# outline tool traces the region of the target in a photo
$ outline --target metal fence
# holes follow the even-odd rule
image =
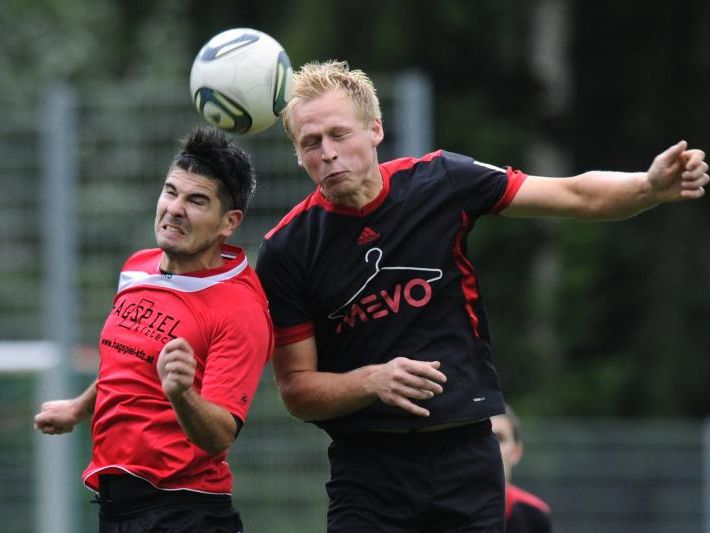
[[[159,85],[137,82],[96,84],[82,87],[56,86],[34,102],[29,95],[4,103],[0,134],[0,244],[2,251],[0,263],[0,341],[51,341],[60,357],[47,371],[47,360],[31,365],[36,344],[0,346],[0,399],[6,416],[0,422],[0,470],[11,483],[0,484],[0,531],[93,531],[95,511],[77,477],[88,456],[88,428],[83,427],[74,435],[51,438],[32,436],[31,419],[41,400],[76,394],[96,374],[96,339],[112,300],[121,263],[136,249],[154,246],[152,224],[156,199],[177,146],[177,140],[203,121],[189,102],[185,80],[165,80]],[[235,496],[252,531],[318,531],[323,520],[324,436],[318,430],[291,420],[280,405],[267,370],[248,428],[234,448]],[[290,144],[278,125],[255,136],[237,139],[251,155],[258,173],[258,192],[234,241],[245,248],[252,262],[262,237],[295,203],[314,188],[298,165]],[[382,147],[384,158],[430,150],[430,101],[428,81],[415,72],[378,79],[388,137]],[[404,109],[417,109],[417,114],[404,113]]]
[[[704,470],[709,451],[703,423],[697,421],[681,420],[541,419],[524,421],[525,456],[514,474],[517,481],[545,499],[552,507],[555,531],[581,533],[611,532],[618,533],[677,533],[708,532],[707,515],[707,494],[704,490]]]
[[[702,422],[677,420],[522,419],[525,455],[514,473],[514,482],[543,498],[551,506],[555,532],[560,533],[708,533],[706,463],[710,443]],[[259,387],[246,428],[232,448],[229,461],[235,475],[234,500],[244,519],[246,530],[253,533],[312,533],[324,531],[327,502],[324,486],[328,476],[326,449],[329,439],[318,429],[290,418],[281,404],[269,372]],[[33,496],[46,480],[46,473],[36,467],[42,461],[33,450],[44,437],[32,434],[30,420],[37,407],[29,393],[38,382],[35,374],[14,375],[0,374],[0,470],[3,482],[0,486],[0,533],[54,533],[61,530],[36,525],[40,501]],[[72,439],[75,470],[63,488],[67,500],[74,507],[68,514],[72,522],[67,530],[76,533],[96,531],[96,505],[90,504],[91,496],[81,485],[79,475],[89,455],[88,425],[84,425]],[[77,390],[87,384],[90,376],[75,376],[74,386]],[[61,511],[49,509],[55,520]]]
[[[95,349],[98,333],[115,291],[117,271],[133,250],[153,245],[152,222],[155,201],[178,139],[201,121],[189,103],[182,82],[155,86],[131,83],[60,89],[31,106],[5,105],[0,128],[0,242],[2,253],[0,264],[0,340],[53,340],[65,356],[50,372],[31,365],[29,356],[19,348],[0,349],[0,533],[95,531],[97,509],[78,479],[89,453],[88,426],[80,428],[75,435],[49,438],[33,435],[31,419],[41,400],[80,391],[96,373]],[[557,532],[710,532],[707,522],[707,436],[700,421],[547,420],[524,420],[526,454],[515,474],[517,482],[550,502]],[[235,475],[234,500],[243,513],[247,532],[323,532],[327,502],[323,485],[328,476],[326,455],[327,437],[315,428],[287,416],[267,368],[244,432],[232,448],[230,459]],[[253,157],[259,178],[257,195],[234,241],[245,247],[253,261],[261,237],[291,206],[313,188],[308,178],[296,165],[292,149],[278,125],[262,134],[238,140]],[[377,80],[382,101],[387,139],[382,148],[382,159],[431,150],[431,97],[427,81],[412,72]],[[74,187],[60,185],[72,173],[77,180]],[[8,372],[18,360],[27,359],[27,366]]]

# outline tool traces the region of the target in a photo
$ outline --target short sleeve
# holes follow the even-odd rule
[[[273,332],[268,312],[261,304],[255,303],[250,305],[241,301],[239,305],[230,306],[231,311],[225,314],[216,322],[206,361],[202,386],[201,395],[204,399],[223,407],[244,422],[260,380],[261,375],[273,349]]]
[[[280,250],[279,243],[273,242],[269,239],[265,239],[261,245],[257,263],[256,270],[268,299],[276,335],[276,345],[288,344],[313,335],[312,317],[308,309],[307,298],[305,294],[305,282],[301,266],[290,260],[286,253]]]
[[[484,214],[497,213],[506,207],[513,198],[526,176],[520,171],[510,171],[466,156],[449,152],[443,152],[442,159],[448,181],[454,191],[455,197],[460,198],[464,210],[474,218]]]

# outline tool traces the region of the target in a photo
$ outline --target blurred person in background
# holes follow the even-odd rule
[[[701,198],[708,180],[705,154],[681,141],[656,156],[646,172],[593,171],[566,178],[531,176],[442,150],[380,163],[377,150],[385,135],[376,91],[368,76],[340,61],[306,63],[294,76],[293,96],[283,112],[284,127],[295,148],[297,159],[317,188],[297,205],[264,237],[256,268],[268,297],[277,335],[273,366],[280,394],[288,410],[297,418],[317,424],[333,438],[328,451],[332,472],[328,484],[328,532],[502,532],[504,528],[505,489],[500,449],[491,428],[490,417],[505,413],[503,397],[492,359],[489,329],[476,272],[467,256],[467,237],[478,218],[489,213],[518,217],[564,217],[589,220],[624,219],[660,204]]]
[[[232,475],[226,453],[242,427],[273,344],[272,326],[264,293],[241,248],[225,243],[241,224],[256,181],[249,157],[215,127],[199,127],[187,137],[170,166],[158,200],[154,228],[158,248],[139,251],[129,258],[121,271],[118,290],[100,337],[100,365],[98,379],[77,398],[43,403],[34,424],[44,434],[58,434],[70,431],[80,422],[92,416],[92,459],[83,474],[84,484],[98,494],[100,532],[194,531],[207,532],[243,531],[240,513],[232,506]]]
[[[506,404],[506,413],[491,417],[492,429],[499,443],[503,464],[505,480],[505,515],[506,533],[550,533],[552,528],[549,505],[540,498],[512,484],[512,471],[522,458],[524,446],[521,437],[519,420],[515,412]]]

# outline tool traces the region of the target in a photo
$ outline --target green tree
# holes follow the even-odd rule
[[[90,84],[97,80],[145,80],[168,83],[186,79],[195,54],[209,37],[229,27],[251,26],[273,34],[287,49],[295,68],[307,60],[340,58],[372,74],[416,68],[434,81],[435,146],[467,153],[488,162],[543,173],[546,169],[531,169],[530,148],[542,137],[566,153],[570,173],[600,167],[624,170],[645,170],[654,154],[682,137],[696,146],[710,148],[710,108],[705,101],[710,90],[710,36],[702,26],[710,17],[710,4],[701,0],[567,2],[570,40],[568,62],[571,91],[570,104],[557,112],[545,111],[546,84],[529,62],[533,14],[541,1],[449,0],[435,4],[425,0],[351,1],[304,0],[260,2],[225,0],[180,0],[83,2],[79,0],[5,0],[0,15],[4,46],[0,61],[0,87],[8,98],[35,103],[38,90],[57,80]],[[621,223],[587,224],[567,221],[553,226],[522,221],[485,219],[479,223],[468,249],[480,273],[492,323],[496,360],[507,394],[519,407],[543,414],[703,415],[710,409],[704,376],[709,375],[710,318],[709,247],[704,244],[710,213],[705,200],[688,205],[663,207]],[[553,293],[541,294],[535,281],[541,247],[553,246],[557,262]],[[550,313],[547,323],[556,336],[558,355],[551,360],[529,327],[541,313]]]

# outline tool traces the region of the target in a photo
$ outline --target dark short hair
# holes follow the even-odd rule
[[[234,141],[218,128],[213,126],[198,126],[190,134],[181,140],[180,151],[173,160],[172,166],[216,180],[218,184],[218,194],[224,210],[237,209],[245,211],[253,194],[256,184],[255,174],[248,154],[238,147]]]

